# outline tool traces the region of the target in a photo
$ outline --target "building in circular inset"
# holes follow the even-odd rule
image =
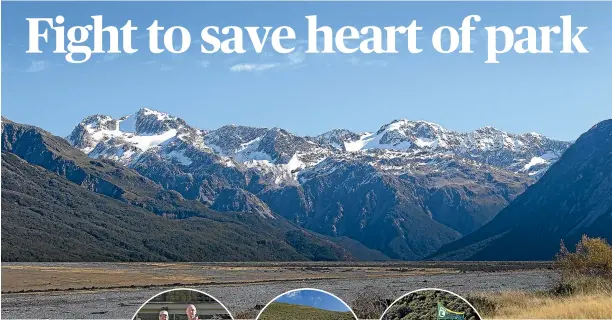
[[[234,319],[226,307],[213,297],[203,292],[192,289],[184,289],[175,289],[162,292],[150,299],[142,305],[132,318],[134,320],[193,320],[216,319]]]

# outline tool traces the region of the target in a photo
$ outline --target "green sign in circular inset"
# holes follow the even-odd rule
[[[382,316],[380,320],[419,320],[423,319],[440,320],[483,320],[476,309],[464,298],[452,292],[446,290],[434,288],[426,288],[413,291],[399,298],[389,306]]]

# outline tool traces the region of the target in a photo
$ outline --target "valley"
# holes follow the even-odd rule
[[[392,320],[612,319],[612,97],[608,30],[612,32],[611,3],[585,8],[584,4],[480,2],[437,5],[404,1],[382,5],[372,1],[340,3],[162,1],[138,4],[133,1],[77,2],[3,3],[2,75],[4,80],[0,132],[0,279],[0,319],[228,320],[211,298],[217,298],[237,320],[340,320],[349,315],[343,303],[297,289],[314,288],[334,294],[352,308],[357,320],[382,320],[385,309]],[[411,292],[425,289],[447,290],[464,297],[480,314],[423,295],[392,307],[392,302]],[[270,318],[255,319],[272,300],[276,314]],[[151,298],[174,289],[197,289],[213,297],[180,291]],[[344,313],[318,313],[308,308]]]
[[[578,305],[573,310],[554,307],[541,317],[562,313],[567,318],[599,317],[609,311],[609,289],[599,287],[597,278],[569,284],[577,294],[564,294],[567,285],[550,261],[559,250],[561,241],[572,247],[582,234],[609,239],[611,170],[612,120],[600,121],[571,145],[534,134],[511,135],[490,127],[468,134],[452,132],[431,123],[400,120],[383,126],[375,133],[359,134],[338,130],[316,137],[299,137],[277,128],[271,129],[228,126],[209,132],[191,128],[181,119],[143,108],[132,122],[128,116],[118,120],[98,115],[85,119],[66,140],[39,128],[2,119],[2,234],[2,317],[11,318],[128,319],[148,298],[171,288],[188,287],[202,290],[221,300],[238,319],[254,319],[259,309],[277,295],[296,288],[317,288],[337,294],[366,319],[376,319],[383,310],[364,310],[371,301],[387,303],[408,292],[422,288],[441,288],[469,297],[487,310],[485,316],[523,318],[539,306]],[[599,302],[592,314],[579,310],[591,298]],[[525,308],[512,308],[513,298],[524,300]]]
[[[357,134],[346,130],[334,130],[316,137],[299,137],[279,128],[258,128],[229,125],[210,131],[193,128],[180,118],[147,108],[117,119],[99,114],[85,118],[65,140],[43,129],[2,119],[3,218],[12,226],[10,231],[3,224],[3,262],[165,261],[416,261],[424,259],[447,260],[552,260],[561,240],[574,245],[582,234],[607,237],[610,231],[605,226],[612,213],[605,194],[609,194],[612,165],[609,159],[612,120],[603,121],[593,127],[573,144],[552,140],[535,133],[515,135],[489,127],[462,134],[425,121],[394,120],[374,133]],[[531,247],[520,226],[532,225],[530,231],[540,246]],[[552,184],[563,187],[550,192]]]
[[[358,133],[342,129],[335,129],[316,136],[299,136],[281,128],[263,128],[233,125],[226,125],[214,130],[203,130],[190,126],[185,120],[170,114],[142,107],[137,112],[118,118],[98,114],[84,118],[65,139],[73,146],[93,158],[115,161],[160,185],[165,189],[177,192],[186,199],[196,201],[218,212],[243,212],[269,218],[277,215],[305,229],[325,236],[349,238],[389,258],[405,260],[418,260],[433,253],[442,246],[476,230],[485,224],[541,176],[571,143],[550,139],[536,133],[511,134],[489,126],[466,133],[452,131],[432,122],[401,119],[394,120],[371,132]]]

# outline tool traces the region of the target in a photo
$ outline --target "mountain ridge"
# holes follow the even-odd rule
[[[169,190],[129,168],[109,160],[89,158],[85,153],[73,147],[65,140],[37,127],[15,123],[2,117],[2,153],[3,205],[2,216],[8,223],[3,225],[4,240],[3,261],[84,261],[169,261],[310,260],[352,260],[352,251],[362,259],[385,257],[353,240],[323,236],[297,227],[275,214],[262,215],[257,212],[235,212],[231,205],[226,213],[215,212],[199,202],[184,198],[179,192]],[[147,233],[146,228],[160,233]],[[165,226],[170,234],[163,233]]]
[[[92,157],[116,160],[149,178],[169,190],[177,191],[187,199],[196,200],[217,210],[249,210],[264,217],[274,212],[300,226],[330,236],[347,236],[395,258],[414,260],[431,253],[442,245],[473,231],[488,221],[542,174],[570,143],[552,140],[537,134],[513,135],[488,126],[470,133],[458,133],[427,121],[395,120],[370,133],[359,134],[340,128],[314,137],[295,135],[281,128],[265,128],[231,125],[205,131],[191,127],[183,119],[149,109],[142,109],[113,123],[106,117],[95,117],[100,123],[93,123],[89,118],[79,124],[67,139],[76,147],[96,145],[91,149],[80,147]],[[120,124],[131,120],[130,126],[149,128],[144,135],[135,135],[130,129],[122,130]],[[361,196],[371,200],[356,202]],[[243,199],[237,202],[227,195]],[[387,230],[383,237],[379,230]]]
[[[551,260],[558,250],[562,240],[569,246],[575,245],[583,234],[593,237],[612,238],[612,232],[609,228],[612,222],[612,119],[607,119],[595,125],[581,136],[546,173],[493,219],[478,230],[457,241],[445,245],[428,259],[491,260]],[[522,250],[529,242],[532,247],[528,250]]]
[[[315,137],[297,136],[281,128],[259,128],[229,125],[213,130],[202,130],[192,127],[182,119],[162,112],[144,108],[118,119],[99,114],[84,118],[66,139],[90,157],[99,161],[115,161],[150,180],[161,189],[175,193],[183,202],[195,201],[212,210],[223,212],[244,212],[266,219],[283,218],[298,226],[329,237],[347,237],[394,259],[417,260],[434,252],[442,246],[476,230],[485,224],[537,179],[549,166],[568,144],[535,134],[512,135],[488,126],[470,133],[458,133],[428,121],[395,120],[370,133],[359,134],[346,130],[334,130]]]

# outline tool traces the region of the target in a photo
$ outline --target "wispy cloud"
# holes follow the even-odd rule
[[[51,67],[51,62],[47,60],[32,60],[30,66],[24,71],[30,73],[42,71]]]
[[[301,50],[297,50],[293,52],[288,54],[287,57],[288,60],[290,64],[300,64],[304,62],[306,58],[305,52]]]
[[[277,63],[243,63],[241,64],[237,64],[230,67],[230,71],[235,72],[251,72],[268,70],[276,67],[280,65]]]
[[[285,298],[292,299],[296,299],[300,297],[300,291],[292,291],[294,292],[290,292],[284,295]]]
[[[206,60],[203,60],[199,61],[198,65],[203,68],[206,68],[210,66],[210,61]]]
[[[302,47],[298,47],[292,52],[286,55],[282,61],[276,61],[261,63],[263,62],[253,63],[244,63],[232,65],[230,68],[231,71],[236,72],[249,72],[270,70],[271,69],[281,67],[296,66],[300,66],[304,63],[306,59],[306,55]],[[266,58],[273,57],[273,55],[262,55],[262,58]]]

